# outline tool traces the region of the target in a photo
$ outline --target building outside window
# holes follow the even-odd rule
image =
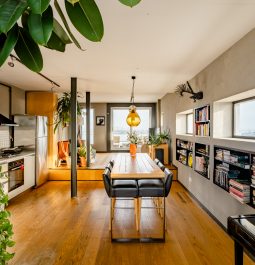
[[[234,111],[234,129],[233,131],[234,137],[255,138],[255,98],[251,98],[253,99],[249,99],[238,102],[233,103]]]
[[[80,126],[80,130],[81,140],[86,141],[86,109],[82,109],[81,111],[82,113],[81,118],[82,116],[82,125]],[[94,126],[95,122],[94,117],[94,109],[90,109],[90,143],[93,144],[94,144]]]

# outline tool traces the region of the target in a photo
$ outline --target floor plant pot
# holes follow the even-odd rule
[[[136,144],[132,144],[131,142],[130,147],[130,155],[132,156],[136,156],[137,148]]]
[[[80,163],[81,167],[86,167],[86,157],[80,157]]]

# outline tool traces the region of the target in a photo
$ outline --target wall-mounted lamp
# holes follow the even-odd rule
[[[198,100],[204,99],[203,98],[203,93],[202,91],[194,92],[190,85],[188,81],[187,80],[186,84],[182,84],[178,85],[175,91],[175,93],[180,94],[178,95],[183,96],[184,93],[188,93],[192,95],[189,97],[194,100],[195,103],[197,99]]]

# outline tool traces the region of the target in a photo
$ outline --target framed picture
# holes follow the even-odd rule
[[[96,116],[96,125],[99,126],[105,126],[105,116]]]

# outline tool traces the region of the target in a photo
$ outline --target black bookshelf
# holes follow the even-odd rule
[[[208,179],[210,179],[209,168],[209,161],[210,149],[209,145],[199,143],[195,143],[195,165],[194,170],[202,176]]]
[[[206,105],[195,109],[195,134],[196,136],[200,136],[209,137],[210,135],[210,105]]]
[[[192,162],[193,144],[192,142],[179,139],[176,139],[176,160],[186,166],[188,166],[192,168],[193,164]]]
[[[252,181],[253,172],[254,174],[254,181],[255,179],[255,155],[249,152],[240,150],[217,146],[214,146],[214,176],[213,180],[214,184],[218,186],[228,192],[232,196],[243,204],[247,204],[255,208],[254,202],[255,198],[255,181],[253,186]]]

